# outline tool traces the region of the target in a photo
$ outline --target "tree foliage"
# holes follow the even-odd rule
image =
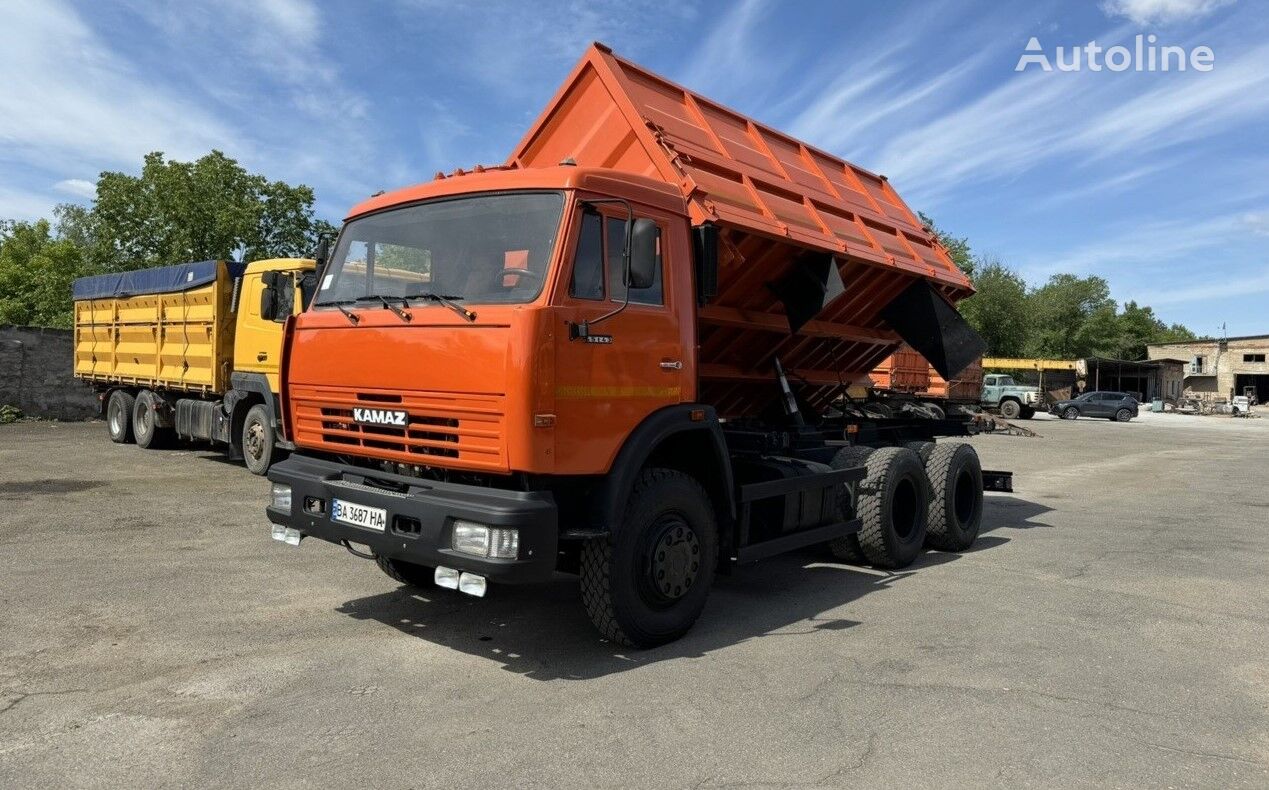
[[[961,312],[987,342],[994,356],[1017,357],[1025,354],[1030,326],[1027,286],[1023,279],[997,259],[982,259],[973,278],[977,292],[959,305]]]
[[[249,172],[219,151],[214,151],[193,162],[167,161],[159,151],[146,155],[140,176],[108,171],[99,176],[96,199],[86,233],[98,247],[97,255],[108,268],[119,270],[163,265],[190,260],[225,259],[241,254],[246,260],[306,255],[316,243],[318,234],[334,230],[329,224],[313,218],[314,192],[308,185],[293,186]]]
[[[255,260],[278,257],[299,257],[310,254],[321,234],[334,233],[332,225],[313,216],[314,191],[306,185],[294,186],[251,173],[217,150],[192,162],[168,161],[159,151],[146,155],[139,176],[118,172],[101,172],[96,185],[96,199],[91,206],[64,204],[54,208],[56,227],[46,220],[30,223],[0,221],[0,323],[69,327],[71,320],[70,283],[77,277],[96,273],[154,267],[196,260],[223,259]]]
[[[72,314],[71,284],[75,278],[87,273],[83,250],[72,241],[53,236],[47,219],[34,222],[0,222],[0,324],[60,327],[70,327]]]

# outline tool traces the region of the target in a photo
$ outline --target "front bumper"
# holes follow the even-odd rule
[[[300,530],[304,535],[339,544],[345,541],[364,545],[377,555],[429,566],[444,566],[481,575],[494,582],[521,583],[549,580],[556,566],[558,535],[558,512],[551,493],[522,492],[440,482],[384,473],[295,454],[270,468],[267,479],[292,486],[290,511],[269,506],[266,510],[270,522]],[[453,522],[457,519],[519,530],[519,551],[517,559],[482,558],[454,551],[451,547]],[[332,521],[328,516],[331,497],[387,511],[387,526],[382,532]],[[318,499],[325,505],[316,513],[307,506]]]

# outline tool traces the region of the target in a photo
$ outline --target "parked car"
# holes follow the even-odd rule
[[[1125,422],[1139,415],[1139,404],[1134,397],[1125,393],[1096,391],[1084,393],[1075,398],[1056,402],[1051,408],[1051,412],[1065,419],[1076,419],[1081,416],[1106,418],[1116,421]]]

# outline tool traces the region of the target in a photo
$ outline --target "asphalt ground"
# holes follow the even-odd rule
[[[1015,471],[1015,495],[989,495],[982,537],[964,554],[927,553],[913,567],[894,574],[841,565],[812,550],[752,565],[717,583],[702,619],[686,638],[657,650],[628,651],[599,640],[580,604],[576,577],[526,588],[494,588],[483,601],[438,589],[406,589],[340,548],[311,539],[296,549],[271,540],[263,512],[268,484],[212,450],[149,451],[109,443],[103,424],[22,423],[0,427],[0,787],[829,787],[1269,787],[1269,498],[1264,487],[1269,421],[1168,415],[1124,423],[1036,419],[1041,438],[975,437],[985,467]]]

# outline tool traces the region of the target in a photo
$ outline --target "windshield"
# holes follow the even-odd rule
[[[380,297],[403,298],[432,294],[473,303],[526,303],[536,298],[542,289],[559,228],[564,199],[560,193],[516,193],[447,199],[386,211],[347,223],[340,235],[319,291],[316,305],[352,302],[359,299]]]

